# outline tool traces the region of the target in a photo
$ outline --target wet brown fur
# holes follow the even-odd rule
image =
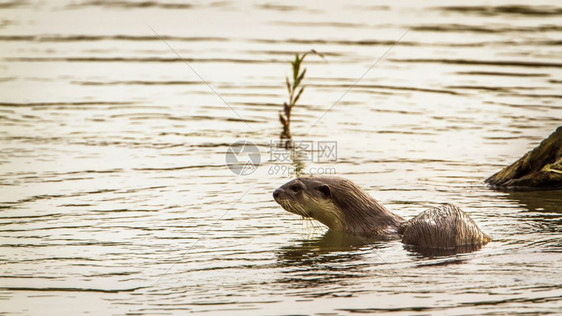
[[[359,235],[366,235],[391,238],[397,238],[401,236],[404,243],[421,247],[445,249],[468,245],[483,245],[492,239],[481,231],[471,218],[459,208],[453,205],[447,204],[425,211],[409,221],[391,212],[376,200],[351,181],[344,178],[331,176],[308,176],[295,179],[275,190],[274,195],[275,200],[287,211],[309,218],[314,218],[333,230]]]

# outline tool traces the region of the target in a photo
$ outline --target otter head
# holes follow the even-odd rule
[[[310,176],[299,178],[292,180],[278,188],[272,193],[275,201],[288,211],[306,218],[312,218],[317,220],[332,229],[337,230],[344,230],[341,211],[337,205],[335,205],[332,198],[333,190],[329,182],[325,177],[317,177]]]
[[[404,219],[390,212],[373,198],[351,181],[340,177],[330,176],[307,176],[292,180],[275,190],[273,196],[276,202],[289,212],[308,218],[316,219],[333,230],[359,234],[385,234],[390,230],[394,231]]]

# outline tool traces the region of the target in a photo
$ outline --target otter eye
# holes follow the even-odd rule
[[[331,196],[331,191],[329,186],[325,184],[319,185],[316,189],[326,198]]]
[[[296,193],[300,191],[301,187],[300,189],[300,186],[296,185],[294,185],[290,187],[290,190]]]

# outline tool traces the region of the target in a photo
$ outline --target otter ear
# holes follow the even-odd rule
[[[324,197],[326,198],[331,196],[331,190],[329,186],[325,184],[323,184],[319,186],[318,185],[317,189],[323,196]]]

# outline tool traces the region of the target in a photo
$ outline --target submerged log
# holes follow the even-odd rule
[[[495,188],[518,189],[557,189],[562,188],[562,125],[548,137],[545,139],[535,148],[527,153],[517,161],[501,170],[484,181]]]

